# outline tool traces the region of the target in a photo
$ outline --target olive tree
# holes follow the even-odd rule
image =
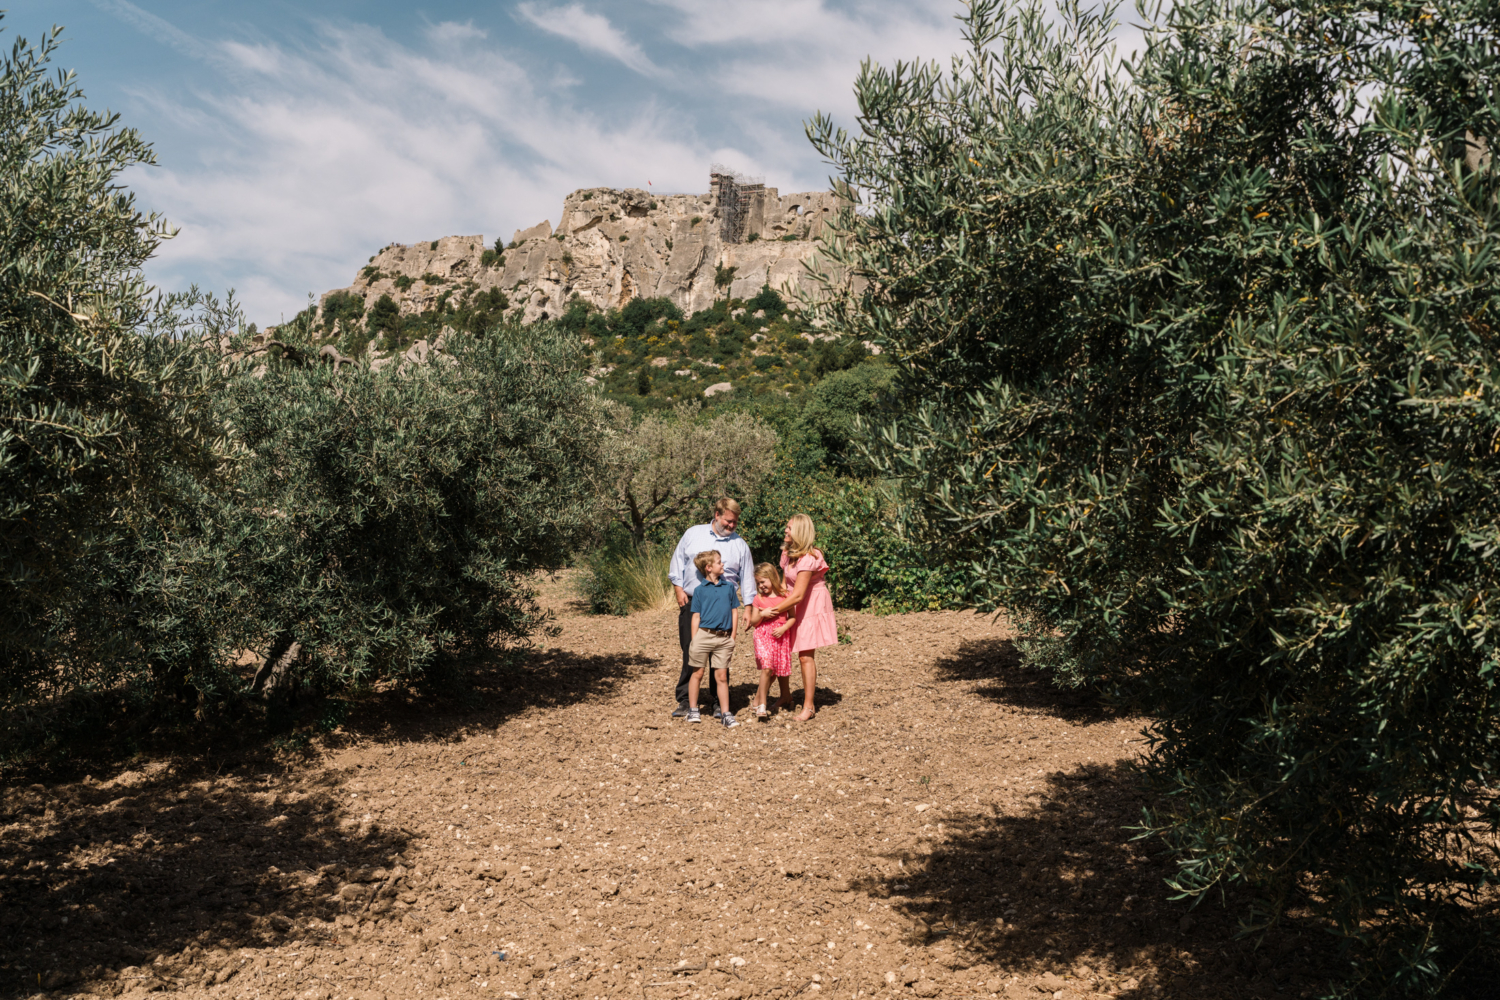
[[[697,508],[705,509],[716,496],[750,493],[772,468],[777,437],[774,431],[750,414],[733,411],[720,413],[708,420],[699,419],[691,406],[678,406],[671,414],[649,414],[632,427],[628,409],[614,405],[615,430],[612,439],[608,489],[610,512],[639,545],[654,530]]]
[[[72,75],[48,72],[60,28],[34,46],[17,37],[0,70],[0,706],[32,701],[42,692],[115,684],[112,663],[138,655],[143,607],[132,595],[134,581],[155,556],[138,550],[132,539],[167,515],[188,485],[218,479],[233,448],[211,404],[228,375],[219,357],[199,342],[237,329],[236,310],[198,294],[153,296],[138,269],[171,233],[159,216],[142,213],[117,178],[127,167],[154,162],[150,147],[115,117],[87,110]]]
[[[935,559],[966,568],[976,601],[1026,618],[1040,637],[1063,635],[1052,659],[1063,683],[1090,684],[1138,699],[1155,717],[1146,773],[1163,794],[1147,821],[1178,853],[1173,886],[1193,897],[1236,881],[1258,890],[1250,927],[1276,920],[1293,902],[1313,908],[1356,949],[1351,986],[1392,994],[1436,991],[1464,959],[1495,947],[1480,901],[1500,872],[1490,839],[1500,824],[1497,694],[1500,521],[1500,179],[1488,151],[1500,120],[1500,7],[1488,0],[1449,3],[1191,0],[1139,12],[1150,28],[1144,52],[1117,65],[1110,51],[1113,11],[973,0],[963,21],[968,48],[950,64],[867,65],[858,79],[859,129],[845,133],[820,116],[809,135],[864,204],[845,216],[825,250],[858,280],[826,306],[839,331],[885,346],[904,411],[866,436],[873,462],[904,481]]]

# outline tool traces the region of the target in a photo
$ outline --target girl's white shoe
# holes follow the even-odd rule
[[[756,718],[761,719],[768,718],[770,714],[766,704],[759,704],[755,706],[755,714]]]

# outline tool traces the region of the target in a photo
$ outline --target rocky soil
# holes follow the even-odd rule
[[[670,611],[609,620],[583,615],[563,578],[544,586],[563,631],[540,652],[485,664],[465,704],[433,704],[395,693],[371,696],[333,733],[310,746],[218,761],[204,756],[137,760],[129,771],[66,783],[5,788],[0,806],[0,989],[8,995],[111,996],[159,991],[190,996],[376,1000],[415,997],[838,997],[1273,997],[1305,994],[1329,963],[1295,928],[1260,944],[1234,939],[1231,918],[1209,904],[1189,913],[1161,885],[1167,866],[1129,832],[1142,804],[1130,770],[1142,724],[1054,690],[1017,666],[1005,624],[969,614],[841,615],[854,641],[822,652],[822,711],[812,723],[745,720],[737,730],[668,720],[678,660]],[[747,703],[756,679],[745,642],[733,676],[736,709]]]

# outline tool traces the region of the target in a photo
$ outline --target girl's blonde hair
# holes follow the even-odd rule
[[[788,526],[793,544],[787,554],[790,559],[797,559],[809,553],[814,548],[816,537],[814,525],[810,517],[803,513],[798,513],[791,516],[788,521]]]
[[[773,591],[777,596],[785,597],[787,593],[783,577],[779,569],[775,564],[768,562],[763,562],[756,565],[754,573],[754,580],[766,579],[771,583]]]

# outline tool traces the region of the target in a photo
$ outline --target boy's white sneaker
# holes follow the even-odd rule
[[[723,726],[726,728],[736,728],[739,724],[734,715],[726,712],[722,714],[721,718]]]
[[[686,721],[689,723],[701,723],[701,716],[699,710],[693,708],[689,708],[686,717]]]

